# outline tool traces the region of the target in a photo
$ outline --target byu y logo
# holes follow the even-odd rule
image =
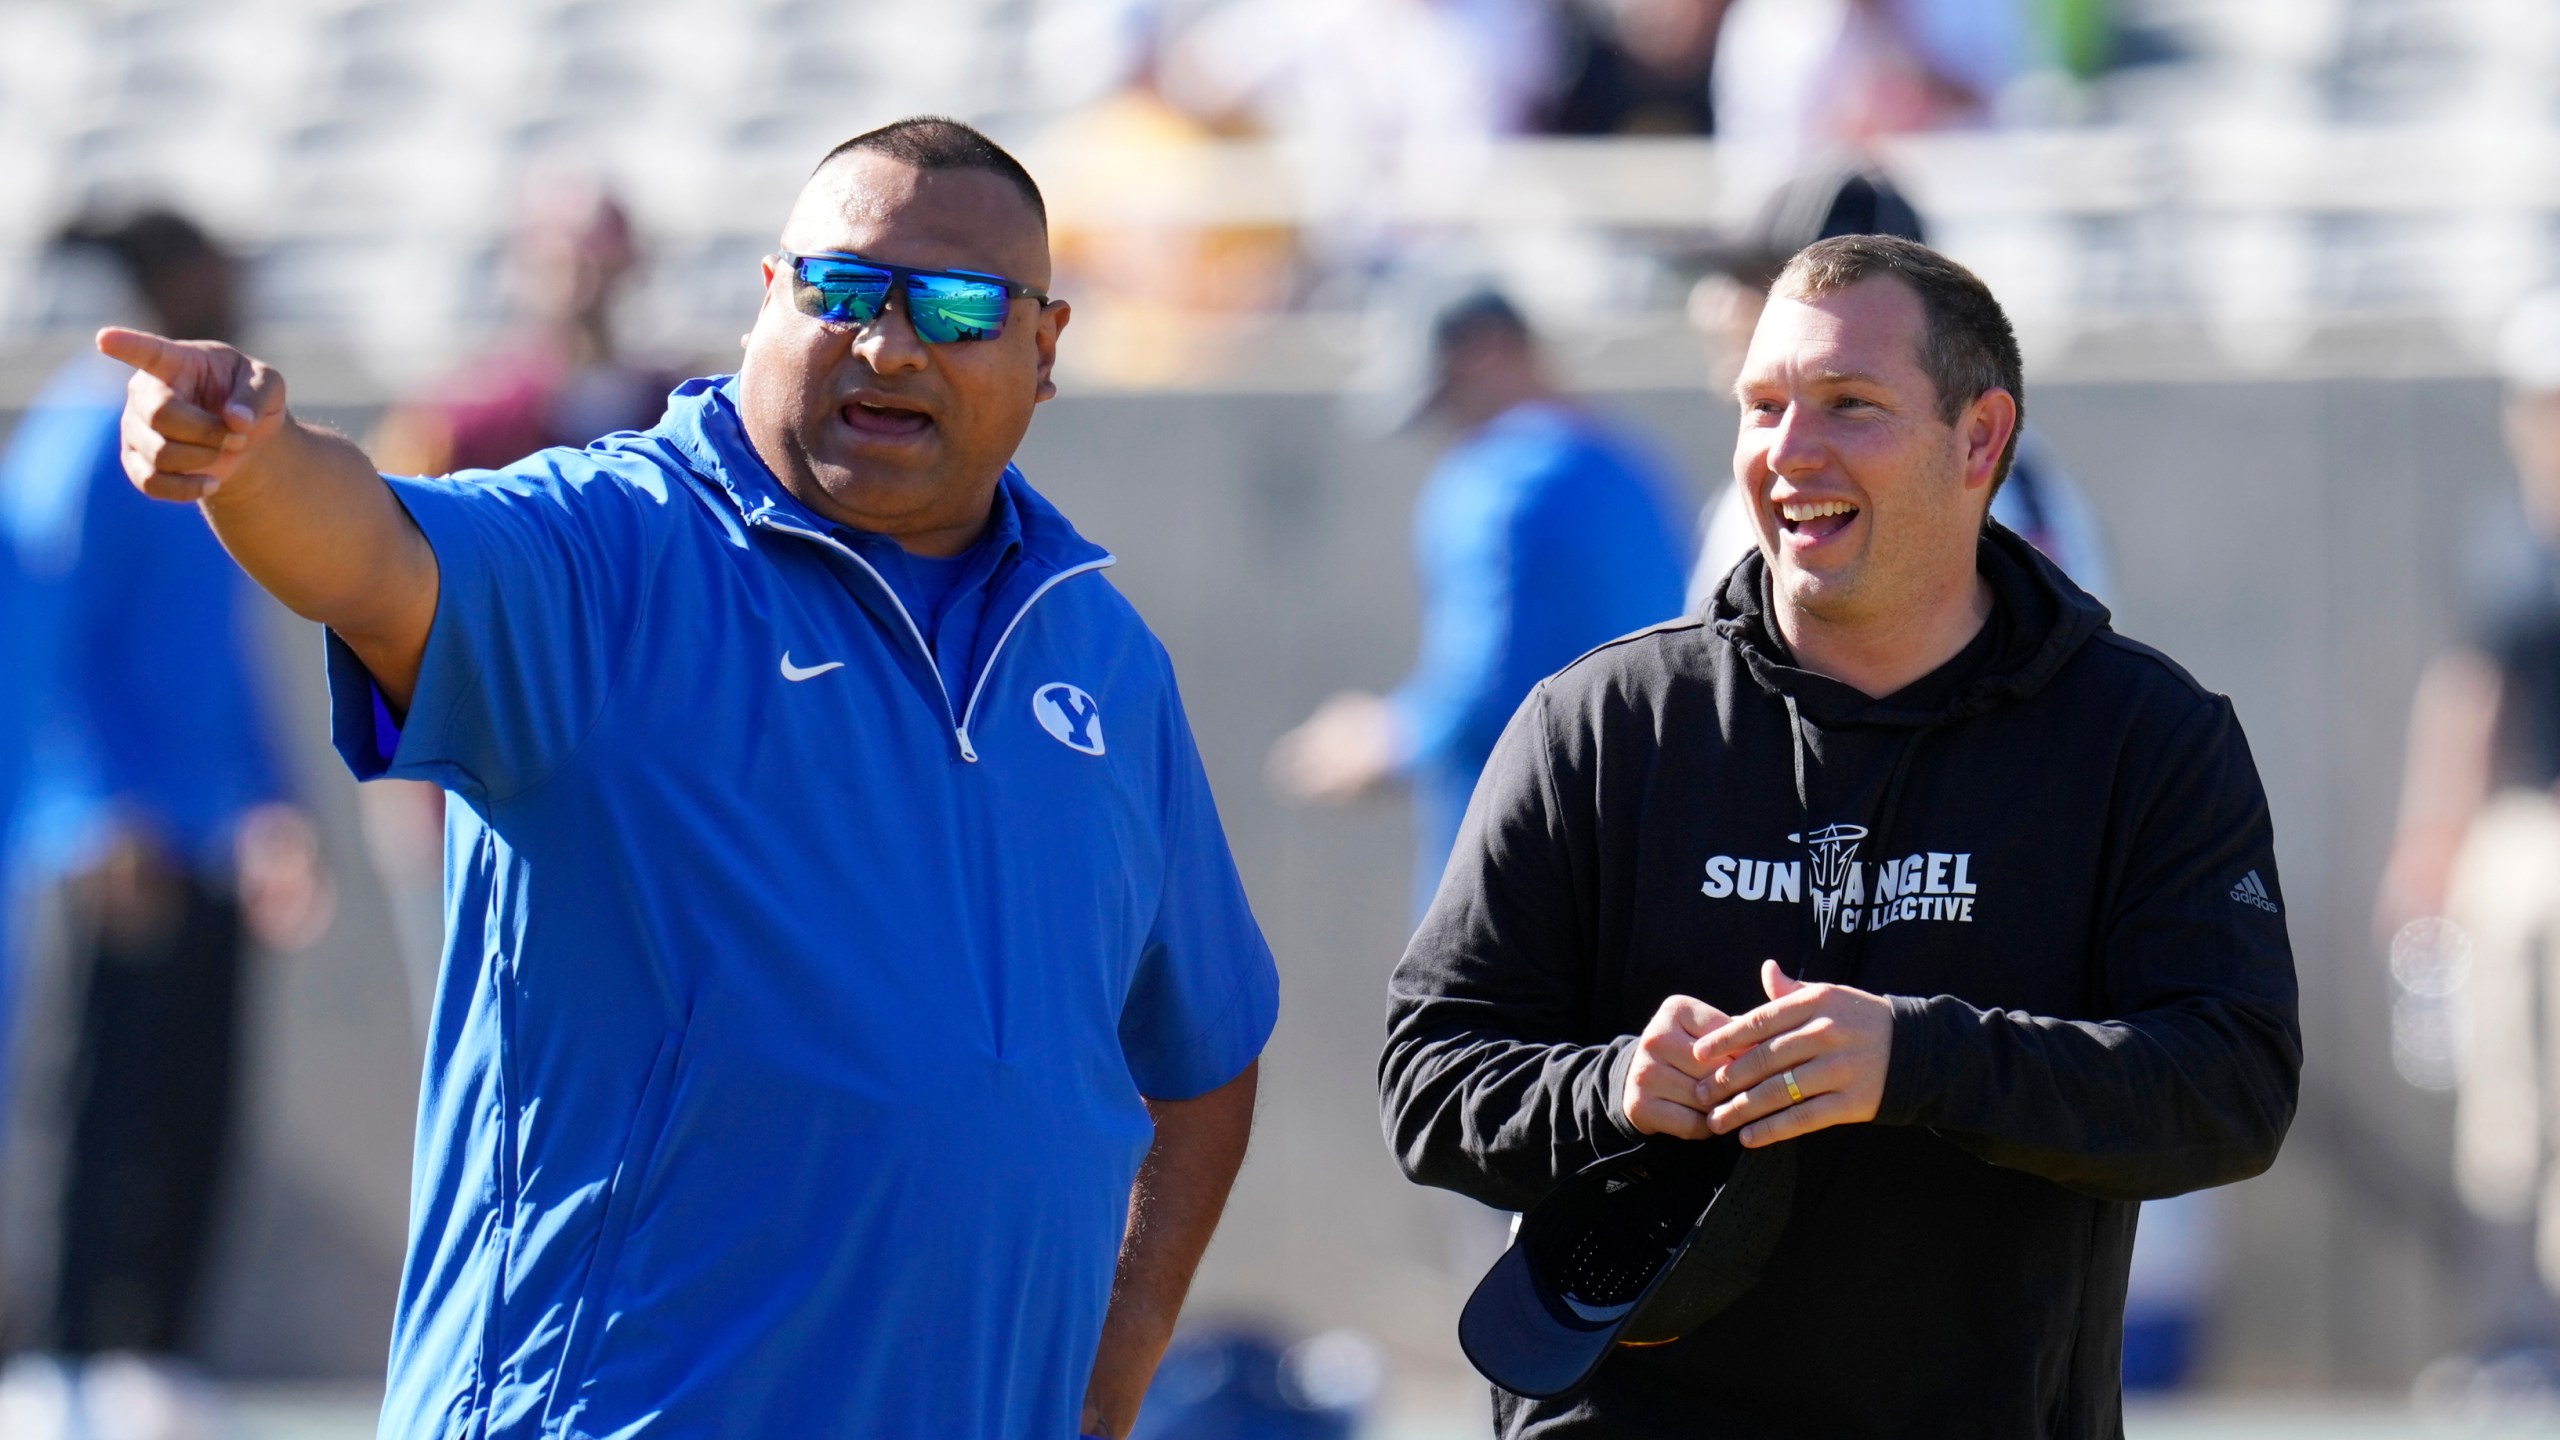
[[[1077,686],[1062,682],[1055,682],[1037,688],[1033,698],[1033,712],[1040,725],[1062,744],[1087,755],[1100,756],[1106,751],[1097,704],[1089,694]]]

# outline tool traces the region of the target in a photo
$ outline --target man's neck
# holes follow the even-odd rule
[[[1779,596],[1772,607],[1776,626],[1802,668],[1838,681],[1874,699],[1890,695],[1925,677],[1955,657],[1981,632],[1993,609],[1993,593],[1987,580],[1976,571],[1967,577],[1970,582],[1928,602],[1841,622],[1804,612]]]
[[[1453,404],[1451,418],[1455,433],[1463,439],[1478,435],[1495,422],[1526,405],[1561,403],[1561,394],[1532,373],[1498,386],[1490,386]]]
[[[983,507],[972,517],[953,523],[918,522],[901,517],[895,519],[866,517],[850,513],[818,487],[811,485],[805,489],[783,476],[784,487],[821,519],[894,541],[905,551],[930,558],[948,558],[967,552],[991,527],[995,512],[995,495],[990,489]]]
[[[828,492],[787,436],[763,437],[751,417],[753,410],[741,400],[741,427],[748,444],[780,487],[820,520],[892,539],[910,553],[944,559],[965,552],[986,532],[994,519],[1003,472],[988,480],[972,504],[955,514],[948,509],[932,515],[865,515]],[[797,463],[775,463],[784,458]]]

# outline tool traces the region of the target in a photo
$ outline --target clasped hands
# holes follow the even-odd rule
[[[1697,1139],[1739,1131],[1742,1145],[1756,1148],[1836,1125],[1871,1122],[1879,1111],[1891,1051],[1893,1009],[1886,998],[1845,986],[1797,981],[1770,959],[1760,971],[1768,1002],[1736,1017],[1692,997],[1675,995],[1665,1000],[1639,1037],[1618,1102],[1630,1125],[1641,1133]]]

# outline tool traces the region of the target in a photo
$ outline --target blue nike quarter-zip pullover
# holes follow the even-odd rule
[[[449,788],[447,948],[421,1100],[411,1227],[381,1432],[386,1437],[856,1436],[1071,1437],[1104,1317],[1131,1182],[1152,1135],[1141,1097],[1191,1098],[1233,1079],[1256,1057],[1276,1017],[1276,971],[1235,874],[1164,650],[1099,570],[1112,561],[1009,470],[986,548],[931,641],[851,533],[829,526],[787,495],[747,442],[729,379],[688,381],[658,428],[451,479],[391,481],[438,556],[442,589],[413,704],[395,728],[362,666],[331,637],[336,742],[357,775],[426,778]]]

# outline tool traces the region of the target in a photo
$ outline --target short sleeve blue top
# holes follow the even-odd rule
[[[1415,553],[1423,590],[1421,653],[1414,672],[1392,696],[1405,721],[1416,797],[1415,913],[1429,904],[1476,782],[1503,728],[1536,683],[1597,645],[1680,614],[1684,557],[1671,467],[1624,435],[1569,407],[1539,400],[1512,407],[1449,451],[1435,467],[1416,506]]]
[[[1111,561],[1010,470],[986,562],[949,573],[937,646],[859,545],[789,499],[745,439],[727,380],[681,386],[659,428],[447,480],[391,482],[437,553],[442,587],[417,692],[397,730],[353,654],[331,640],[336,742],[357,774],[427,778],[448,787],[448,949],[421,1102],[413,1212],[382,1430],[384,1436],[1073,1435],[1106,1304],[1131,1181],[1152,1133],[1141,1097],[1189,1098],[1234,1078],[1256,1057],[1276,1017],[1276,974],[1232,864],[1164,651],[1099,569]]]

